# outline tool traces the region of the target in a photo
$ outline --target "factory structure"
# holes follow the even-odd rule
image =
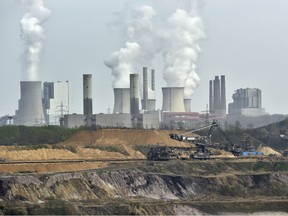
[[[262,106],[262,99],[261,90],[256,88],[250,88],[242,89],[242,88],[236,90],[232,97],[234,102],[229,104],[228,109],[230,115],[239,115],[255,117],[256,116],[260,116],[265,114],[265,110]]]
[[[57,125],[68,128],[72,128],[84,126],[99,128],[132,128],[155,129],[163,128],[170,129],[181,129],[196,128],[215,120],[222,123],[227,122],[232,124],[239,120],[244,127],[248,125],[260,126],[284,119],[284,115],[268,115],[262,107],[262,97],[260,89],[254,88],[237,89],[232,96],[233,102],[228,104],[228,114],[226,110],[226,83],[224,75],[219,76],[215,76],[214,80],[209,80],[209,108],[207,104],[206,111],[201,113],[191,111],[191,98],[185,98],[184,91],[184,87],[162,87],[162,109],[156,109],[155,89],[155,69],[148,71],[148,67],[143,67],[142,76],[142,80],[140,80],[140,74],[129,74],[130,83],[129,88],[113,88],[114,98],[114,103],[113,112],[107,114],[101,113],[93,114],[92,74],[83,74],[83,113],[78,114],[74,113],[69,113],[69,81],[46,82],[36,81],[20,81],[20,98],[18,102],[18,108],[15,112],[15,116],[4,116],[0,118],[0,125],[5,125],[10,124],[32,126]]]
[[[64,116],[65,115],[69,113],[69,81],[58,81],[56,82],[44,82],[43,85],[43,106],[45,118],[45,123],[49,125],[60,125],[60,121]]]

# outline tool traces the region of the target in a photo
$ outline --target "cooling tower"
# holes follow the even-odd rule
[[[130,74],[130,112],[132,115],[136,115],[139,114],[139,89],[138,85],[139,75],[137,74]]]
[[[155,111],[156,107],[156,99],[148,99],[148,103],[147,110],[150,111]]]
[[[93,111],[92,93],[92,74],[83,74],[83,112],[86,119],[86,124],[87,126],[91,126],[91,119]]]
[[[18,125],[32,126],[45,124],[43,109],[42,98],[42,85],[41,81],[21,81],[20,84],[21,97],[20,97],[18,110],[16,112],[16,117],[17,119],[15,123]]]
[[[153,69],[151,69],[151,90],[154,91],[155,91],[155,70]]]
[[[114,88],[114,107],[113,112],[114,114],[121,113],[130,113],[130,89],[128,88]]]
[[[143,67],[143,99],[142,108],[143,110],[147,110],[148,98],[148,76],[147,67]]]
[[[185,112],[191,112],[191,99],[184,99],[184,102]]]
[[[162,111],[177,112],[185,112],[184,101],[184,87],[163,87],[162,90],[163,98]]]

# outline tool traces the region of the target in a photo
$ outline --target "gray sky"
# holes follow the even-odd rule
[[[226,87],[227,103],[232,102],[232,93],[239,88],[258,88],[262,90],[262,105],[270,115],[276,113],[288,114],[288,103],[286,99],[288,74],[288,30],[287,26],[288,16],[288,0],[206,0],[201,2],[200,13],[207,37],[199,42],[202,52],[198,58],[196,71],[201,80],[192,97],[192,111],[204,111],[208,102],[208,82],[216,75],[226,75]],[[117,30],[108,28],[107,23],[113,21],[113,12],[126,12],[139,5],[143,4],[152,6],[157,13],[158,20],[166,21],[179,7],[185,8],[179,0],[51,0],[44,0],[45,5],[51,12],[50,18],[43,24],[45,31],[45,36],[42,53],[40,57],[39,72],[41,81],[48,81],[69,80],[72,84],[72,99],[70,112],[82,113],[82,73],[93,73],[93,85],[94,113],[107,112],[108,107],[113,108],[113,95],[111,70],[102,63],[113,53],[125,45],[125,40]],[[13,115],[20,97],[20,85],[24,44],[20,37],[20,20],[27,9],[21,0],[0,0],[0,102],[0,116],[7,114]],[[159,53],[151,66],[156,69],[156,91],[157,107],[161,109],[162,101],[161,87],[166,86],[162,77],[163,65],[162,57]]]

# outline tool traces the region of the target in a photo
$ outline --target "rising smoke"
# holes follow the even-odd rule
[[[107,67],[111,68],[114,79],[112,84],[113,88],[129,88],[129,74],[134,73],[135,69],[133,63],[138,58],[139,54],[140,47],[138,43],[131,43],[127,42],[125,47],[120,49],[119,51],[114,52],[110,55],[109,59],[105,60],[104,63]]]
[[[191,98],[193,91],[197,86],[200,80],[199,76],[196,72],[196,64],[198,57],[198,55],[201,50],[198,44],[199,40],[205,37],[205,34],[203,30],[203,25],[200,17],[195,12],[193,15],[193,11],[189,13],[182,9],[177,9],[175,13],[168,19],[168,28],[167,32],[168,38],[167,43],[163,51],[164,68],[163,77],[166,82],[168,87],[178,87],[185,86],[185,98]]]
[[[122,37],[125,42],[125,47],[123,47],[118,51],[113,52],[108,59],[104,61],[104,64],[111,69],[114,79],[112,84],[113,88],[129,88],[129,74],[134,73],[139,73],[144,65],[150,65],[153,59],[156,52],[157,46],[153,43],[155,43],[153,34],[155,28],[153,24],[153,20],[156,14],[153,8],[149,6],[143,5],[138,8],[134,8],[131,12],[127,14],[123,13],[117,13],[114,21],[107,24],[111,28],[115,27],[119,28],[122,35]]]
[[[44,31],[42,24],[46,21],[50,14],[50,10],[44,7],[44,4],[42,0],[28,0],[28,12],[24,14],[20,22],[21,37],[25,44],[25,71],[23,75],[22,80],[27,81],[35,81],[39,80],[38,67],[40,59],[40,55],[42,48],[42,42],[45,36]]]
[[[167,84],[167,87],[185,87],[185,98],[191,98],[193,91],[199,83],[200,79],[196,71],[196,64],[198,55],[201,50],[198,44],[199,40],[205,37],[202,21],[197,11],[198,10],[196,1],[181,1],[181,3],[188,11],[184,9],[177,9],[173,15],[168,18],[167,22],[157,22],[156,18],[157,14],[151,6],[143,5],[138,8],[134,9],[130,12],[122,13],[118,12],[114,22],[109,23],[109,26],[116,26],[121,30],[123,38],[127,45],[127,41],[138,44],[137,56],[130,56],[130,58],[121,59],[121,52],[127,48],[121,48],[119,51],[112,53],[109,59],[105,61],[105,65],[110,68],[114,77],[113,86],[122,88],[130,86],[122,76],[129,77],[126,73],[137,73],[141,72],[143,66],[150,66],[156,54],[162,51],[164,66],[163,77]],[[118,67],[123,64],[130,67],[128,72],[125,67]]]

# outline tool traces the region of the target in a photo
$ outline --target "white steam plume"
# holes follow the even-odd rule
[[[43,22],[48,18],[50,14],[50,10],[44,7],[44,4],[42,0],[29,0],[28,12],[24,14],[20,22],[21,37],[25,44],[25,61],[26,71],[22,79],[28,81],[36,81],[39,79],[38,70],[38,66],[40,59],[40,55],[42,48],[42,42],[45,36],[44,34],[44,30],[42,26]]]
[[[129,78],[130,80],[129,74],[134,73],[135,69],[134,68],[133,62],[134,62],[136,58],[138,58],[140,46],[136,43],[128,43],[127,41],[125,48],[122,48],[118,51],[112,53],[108,59],[104,61],[104,64],[112,70],[112,75],[114,79],[112,84],[113,88],[129,88]]]
[[[158,45],[155,39],[155,35],[154,18],[157,15],[152,6],[142,5],[142,6],[135,8],[131,11],[127,12],[118,12],[113,22],[108,23],[109,28],[116,27],[121,30],[122,35],[122,39],[125,41],[126,47],[119,50],[111,54],[110,58],[104,62],[107,67],[111,68],[114,79],[112,85],[114,87],[129,87],[129,73],[140,73],[142,76],[142,70],[143,66],[150,66],[153,59],[156,53],[160,50]],[[121,57],[124,53],[122,52],[129,53],[129,58],[125,58]]]
[[[117,58],[123,50],[113,53],[109,59],[105,61],[105,65],[111,68],[114,77],[113,88],[117,83],[117,87],[126,87],[126,83],[121,84],[124,80],[120,74],[128,78],[127,71],[130,73],[140,73],[142,76],[142,67],[146,66],[150,67],[156,54],[162,51],[163,53],[164,68],[163,75],[168,87],[185,87],[185,98],[191,98],[193,91],[197,86],[200,80],[199,76],[196,72],[196,64],[199,52],[201,52],[198,42],[200,39],[205,38],[204,28],[200,17],[197,12],[197,1],[186,0],[182,0],[182,5],[186,8],[192,8],[189,13],[183,9],[177,9],[175,13],[169,18],[167,23],[162,22],[158,22],[155,10],[151,6],[143,5],[129,12],[117,12],[115,21],[108,23],[109,27],[118,27],[121,31],[123,41],[131,43],[137,43],[139,46],[137,50],[137,57],[127,59]],[[149,97],[153,99],[153,92],[149,88]],[[129,71],[124,67],[119,67],[119,65],[129,65]],[[113,63],[113,59],[117,59],[117,64]],[[120,68],[124,69],[121,72]],[[124,50],[128,49],[127,46]]]
[[[191,98],[193,91],[197,86],[200,80],[199,76],[196,72],[196,62],[198,58],[198,55],[201,50],[198,44],[198,41],[203,38],[205,38],[202,21],[198,14],[193,11],[189,13],[182,9],[177,9],[175,13],[168,19],[167,41],[164,51],[163,49],[164,68],[163,77],[166,82],[168,87],[185,87],[185,98]]]

